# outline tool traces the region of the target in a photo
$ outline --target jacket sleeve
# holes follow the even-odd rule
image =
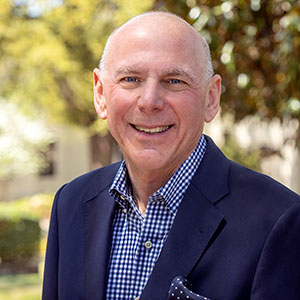
[[[289,208],[282,214],[274,225],[265,242],[257,268],[252,289],[251,300],[281,300],[283,299],[296,300],[300,299],[300,203],[296,203],[291,207]]]
[[[57,193],[54,199],[51,215],[48,236],[46,255],[44,273],[43,287],[42,300],[58,300],[58,261],[59,257],[58,236],[58,232],[57,209],[57,204],[60,193],[63,187],[57,192]]]

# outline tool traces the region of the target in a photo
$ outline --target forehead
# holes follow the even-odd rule
[[[109,46],[107,61],[107,68],[120,68],[121,65],[124,70],[130,67],[146,68],[149,66],[163,67],[167,70],[169,69],[173,70],[178,69],[192,69],[196,67],[202,66],[205,61],[200,41],[195,32],[181,24],[164,22],[160,23],[141,24],[140,22],[136,22],[131,24],[116,33]]]

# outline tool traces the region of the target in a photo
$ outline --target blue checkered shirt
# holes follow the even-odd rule
[[[181,201],[188,186],[205,153],[206,147],[206,142],[203,135],[196,148],[192,153],[182,164],[164,186],[149,197],[145,216],[143,216],[137,207],[134,200],[131,186],[125,162],[123,161],[117,173],[110,189],[110,193],[117,203],[117,208],[115,214],[113,225],[112,244],[109,266],[109,273],[107,289],[106,300],[133,300],[140,297],[165,242]]]

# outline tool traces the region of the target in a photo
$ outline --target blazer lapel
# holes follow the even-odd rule
[[[183,199],[176,216],[168,237],[156,264],[140,299],[143,300],[158,300],[167,299],[169,287],[173,278],[180,275],[187,276],[204,254],[206,250],[213,241],[221,229],[223,224],[223,215],[212,204],[228,193],[228,179],[229,165],[227,160],[209,138],[208,141],[208,147],[205,156],[190,185]]]
[[[111,247],[112,225],[114,213],[115,202],[109,195],[106,189],[106,196],[100,195],[95,199],[86,203],[85,206],[85,262],[86,284],[86,294],[88,300],[104,300],[105,298],[106,286],[108,273],[107,273]]]
[[[105,300],[106,287],[107,281],[109,260],[111,247],[112,227],[114,216],[115,207],[116,203],[109,193],[110,186],[119,165],[109,169],[110,172],[103,171],[95,180],[94,185],[98,187],[98,193],[93,197],[86,198],[83,208],[84,218],[84,230],[85,234],[84,249],[85,275],[86,299],[91,300]]]
[[[198,202],[192,195],[195,191],[193,186],[189,190],[178,212],[172,228],[160,255],[142,295],[141,300],[158,300],[167,299],[167,295],[170,284],[173,278],[180,275],[187,276],[197,262],[201,257],[212,238],[220,225],[222,221],[223,217],[211,204],[206,201],[201,201],[201,197],[198,196]]]

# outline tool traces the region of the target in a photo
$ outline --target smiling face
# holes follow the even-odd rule
[[[218,110],[220,91],[220,76],[215,76],[210,80],[205,79],[206,65],[205,56],[199,38],[192,28],[175,17],[159,15],[145,16],[130,23],[114,35],[110,45],[106,63],[105,78],[101,77],[100,70],[96,69],[94,73],[95,107],[100,117],[107,120],[110,131],[120,146],[122,150],[129,171],[139,170],[163,176],[170,177],[195,148],[202,134],[204,121],[208,122],[213,119]]]

